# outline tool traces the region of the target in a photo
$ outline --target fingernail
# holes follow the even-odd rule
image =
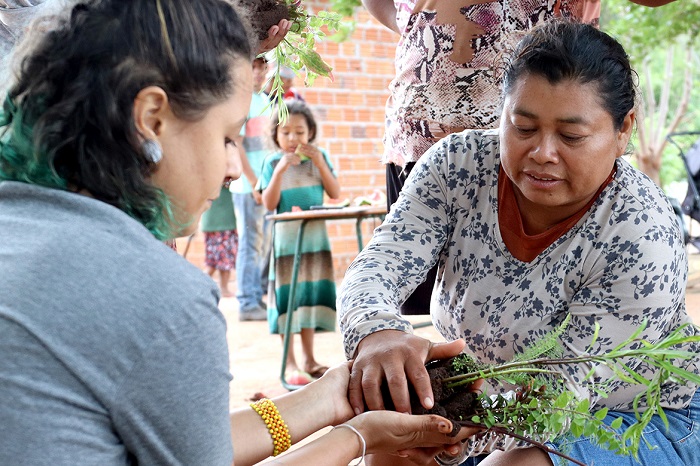
[[[361,410],[359,408],[355,407],[354,410],[354,412],[356,416],[361,414]]]
[[[426,397],[423,404],[426,408],[431,409],[433,406],[433,401],[430,397]]]

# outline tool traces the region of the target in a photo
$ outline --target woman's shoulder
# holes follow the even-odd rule
[[[674,249],[682,247],[678,221],[668,198],[661,188],[647,176],[621,157],[616,162],[616,172],[612,182],[602,193],[590,221],[597,222],[609,234],[618,238],[638,242],[641,238],[645,240],[638,244],[664,244]],[[655,247],[657,252],[661,252],[664,248]]]
[[[667,196],[659,186],[640,170],[634,167],[626,160],[622,158],[618,158],[616,162],[616,172],[614,178],[614,185],[617,189],[617,194],[624,197],[627,204],[633,203],[645,208],[649,212],[655,212],[662,213],[670,208],[670,203]]]

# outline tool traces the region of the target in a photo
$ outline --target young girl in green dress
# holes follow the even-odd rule
[[[291,100],[287,102],[290,118],[281,126],[277,117],[272,118],[272,138],[279,151],[268,157],[264,164],[258,187],[262,192],[263,203],[268,210],[275,210],[279,213],[292,211],[294,207],[304,210],[323,203],[324,191],[331,198],[338,198],[340,187],[326,152],[311,144],[316,136],[317,126],[312,112],[303,101]],[[291,336],[287,358],[287,369],[291,371],[302,371],[315,378],[321,376],[327,368],[316,361],[313,351],[313,337],[316,329],[334,331],[336,319],[335,310],[336,293],[330,244],[324,220],[308,222],[306,226],[296,290],[291,332],[301,334],[302,348],[304,359],[303,367],[298,365],[295,358]],[[300,222],[285,222],[275,224],[273,255],[268,290],[268,320],[271,333],[283,335],[288,307],[288,295],[295,249],[295,242]]]

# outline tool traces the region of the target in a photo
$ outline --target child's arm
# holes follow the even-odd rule
[[[331,199],[337,199],[340,195],[340,186],[338,180],[333,174],[322,152],[314,146],[310,144],[303,144],[298,146],[296,153],[300,153],[310,158],[320,172],[324,189]]]
[[[285,153],[280,159],[276,166],[267,186],[262,192],[262,200],[263,204],[267,210],[275,210],[279,204],[281,191],[282,178],[290,165],[297,165],[301,162],[299,156],[293,153]]]

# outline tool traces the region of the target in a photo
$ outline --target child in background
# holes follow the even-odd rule
[[[284,125],[279,125],[278,114],[274,111],[271,130],[273,142],[280,150],[266,159],[258,185],[266,208],[280,213],[292,211],[293,206],[307,211],[312,205],[323,204],[324,191],[331,198],[339,198],[340,187],[326,152],[310,144],[316,138],[317,126],[310,108],[301,100],[287,100],[289,117]],[[324,220],[310,221],[306,225],[296,291],[296,300],[291,329],[291,333],[301,333],[304,362],[302,368],[296,363],[293,347],[293,335],[291,335],[286,367],[291,371],[304,372],[314,378],[320,377],[328,369],[316,361],[313,352],[313,338],[316,329],[333,331],[335,327],[336,293],[330,244]],[[268,290],[268,321],[271,333],[281,335],[284,344],[285,317],[288,307],[288,294],[299,222],[276,223],[273,238],[273,253]]]
[[[205,264],[207,268],[207,272],[211,277],[217,270],[219,274],[219,284],[222,297],[229,297],[234,296],[228,287],[231,273],[235,266],[238,244],[238,235],[236,231],[236,222],[231,193],[227,188],[222,187],[219,197],[213,202],[211,206],[201,217],[201,229],[204,234],[205,242]]]

